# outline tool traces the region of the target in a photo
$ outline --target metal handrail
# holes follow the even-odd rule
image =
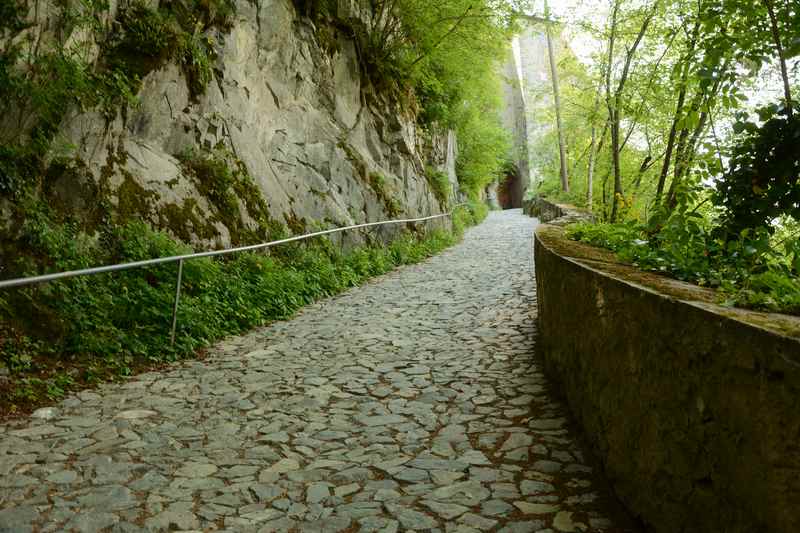
[[[183,262],[187,260],[228,255],[236,253],[260,250],[283,244],[300,241],[316,237],[357,229],[386,225],[422,222],[452,216],[456,209],[468,204],[461,203],[453,206],[452,210],[442,214],[418,218],[383,221],[367,223],[326,230],[259,244],[227,249],[202,252],[104,266],[0,281],[0,289],[5,289],[43,283],[75,277],[127,270],[144,267],[177,262],[178,268],[171,332],[171,344],[174,345],[177,322],[177,313],[179,304],[183,269]]]

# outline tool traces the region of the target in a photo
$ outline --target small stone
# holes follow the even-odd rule
[[[431,529],[437,526],[437,522],[427,515],[409,508],[392,505],[387,504],[388,510],[400,523],[406,530],[422,530]]]
[[[285,473],[300,469],[299,461],[289,458],[284,458],[274,464],[265,471],[270,472],[279,473]]]
[[[123,411],[117,414],[114,418],[121,419],[138,419],[147,418],[151,417],[158,416],[158,412],[150,410],[126,410],[128,411]]]
[[[58,484],[68,484],[72,483],[77,480],[78,476],[76,472],[69,470],[62,470],[64,471],[55,472],[49,475],[46,479],[47,482]]]
[[[81,532],[92,533],[105,530],[115,525],[120,519],[114,514],[102,512],[84,512],[76,515],[65,525],[65,529],[70,531],[75,530]]]
[[[0,530],[9,532],[24,531],[32,531],[32,524],[40,518],[40,513],[34,506],[21,506],[19,507],[13,507],[0,510]]]
[[[471,513],[466,513],[459,518],[458,521],[468,526],[481,530],[491,530],[499,521],[490,519]]]
[[[535,521],[517,522],[508,523],[505,527],[501,528],[498,533],[545,533],[548,531],[544,529],[545,525],[544,521],[536,520]]]
[[[490,494],[488,490],[482,486],[479,482],[471,481],[467,481],[436,489],[430,496],[437,501],[452,501],[469,507],[473,507],[482,501],[488,498]]]
[[[177,476],[192,478],[198,478],[210,476],[218,471],[218,467],[212,464],[198,463],[186,463],[174,473]]]
[[[487,465],[492,464],[483,453],[477,450],[470,450],[459,457],[459,460],[472,465]]]
[[[269,502],[283,495],[285,490],[276,485],[266,484],[257,484],[249,487],[249,491],[255,496],[259,502]],[[238,503],[233,504],[238,506]]]
[[[500,449],[502,451],[508,451],[531,445],[534,439],[529,435],[522,433],[511,433],[508,438]]]
[[[336,487],[334,490],[334,494],[338,497],[342,497],[342,498],[359,491],[360,489],[360,485],[356,483],[352,483],[347,485]]]
[[[520,484],[520,488],[523,495],[528,495],[555,492],[555,487],[551,484],[543,482],[530,480],[523,480]]]
[[[382,415],[380,416],[358,417],[358,421],[368,427],[383,426],[403,423],[407,421],[405,417],[398,415]]]
[[[397,533],[400,524],[395,520],[381,517],[370,517],[361,518],[358,522],[360,526],[359,531],[365,533]]]
[[[435,471],[431,471],[430,475],[433,482],[438,485],[449,485],[464,477],[466,475],[462,472],[454,472],[439,470]]]
[[[154,516],[145,520],[145,527],[151,531],[198,530],[200,527],[200,522],[194,514],[192,510],[192,502],[179,502],[174,504],[170,505],[168,509]]]
[[[481,513],[484,515],[494,517],[500,517],[507,516],[514,512],[514,507],[506,502],[501,500],[489,500],[481,503]]]
[[[562,511],[557,513],[553,521],[553,526],[556,530],[568,533],[572,533],[579,530],[579,526],[572,519],[573,513]],[[584,527],[580,527],[580,529],[585,529],[585,525]]]
[[[531,465],[531,469],[538,472],[551,473],[555,473],[560,471],[562,467],[560,463],[552,461],[546,460],[540,460],[535,462]]]
[[[282,512],[276,509],[263,509],[261,510],[255,511],[248,513],[242,514],[241,517],[251,522],[255,523],[264,522],[275,519],[282,516],[284,514]]]
[[[329,487],[327,483],[312,483],[307,490],[306,502],[313,504],[321,502],[327,499],[330,495]]]
[[[31,417],[34,418],[46,420],[49,420],[57,417],[59,412],[56,408],[52,407],[47,407],[38,409],[31,414]]]
[[[426,470],[465,471],[470,465],[464,462],[438,459],[415,459],[408,463],[409,467]]]
[[[280,432],[272,433],[262,436],[260,440],[268,442],[285,443],[289,442],[290,437],[286,431],[282,431]]]
[[[519,448],[506,453],[504,457],[507,461],[527,462],[529,458],[528,450],[527,446],[522,448]]]
[[[419,469],[411,468],[402,468],[399,472],[395,473],[393,477],[398,480],[410,482],[415,483],[429,480],[429,475],[427,471]]]
[[[545,514],[554,513],[559,510],[558,506],[549,504],[541,504],[518,501],[513,503],[523,514]]]
[[[467,512],[469,508],[460,505],[449,503],[443,503],[431,501],[427,501],[422,503],[438,515],[447,520],[451,520]]]
[[[376,501],[392,501],[397,500],[401,498],[401,494],[395,490],[389,489],[380,489],[374,494],[373,499]]]
[[[137,503],[136,499],[132,492],[126,487],[117,485],[113,486],[100,487],[84,495],[77,498],[79,505],[85,509],[102,509],[102,511],[127,509],[135,506]]]

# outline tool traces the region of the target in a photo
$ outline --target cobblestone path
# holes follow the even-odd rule
[[[182,530],[275,531],[610,532],[628,531],[601,481],[597,480],[570,428],[564,407],[552,399],[534,358],[534,287],[531,246],[533,220],[515,212],[496,213],[467,234],[464,243],[423,264],[401,269],[348,293],[310,307],[290,322],[279,323],[217,345],[207,361],[187,363],[163,373],[147,373],[128,382],[81,393],[34,417],[0,426],[0,531],[151,531]]]

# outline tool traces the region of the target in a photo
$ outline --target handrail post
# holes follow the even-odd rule
[[[173,310],[171,332],[171,346],[174,346],[176,334],[177,319],[177,315],[181,291],[183,264],[183,259],[178,260],[178,270],[176,284],[176,289]]]

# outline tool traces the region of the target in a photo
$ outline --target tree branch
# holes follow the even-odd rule
[[[787,113],[790,118],[793,112],[790,85],[786,60],[781,41],[777,18],[773,7],[772,0],[763,0],[769,15],[773,40],[777,50],[783,81]]]
[[[416,65],[426,57],[434,50],[440,46],[450,35],[454,33],[459,26],[464,20],[473,8],[471,4],[448,31],[444,34],[428,51],[423,53],[410,64],[410,68]]]

